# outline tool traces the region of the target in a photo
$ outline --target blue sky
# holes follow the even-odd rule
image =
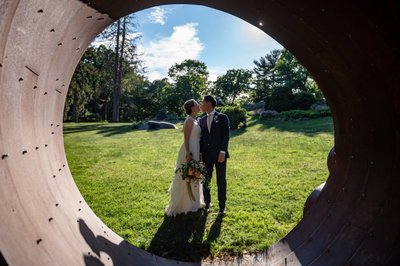
[[[253,60],[257,60],[274,49],[282,49],[281,45],[259,29],[236,17],[221,11],[202,6],[190,5],[166,5],[148,9],[135,13],[138,25],[136,30],[141,34],[138,45],[138,49],[143,54],[142,59],[147,69],[147,75],[150,80],[159,79],[167,76],[167,71],[173,64],[181,62],[186,59],[196,59],[206,63],[210,76],[210,80],[214,80],[229,69],[245,68],[250,69],[254,68]]]

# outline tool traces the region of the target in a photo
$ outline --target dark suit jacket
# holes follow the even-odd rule
[[[208,132],[207,123],[207,116],[203,116],[200,120],[201,133],[201,137],[200,150],[202,154],[203,161],[213,162],[217,162],[220,151],[226,151],[226,158],[229,158],[228,146],[229,138],[229,121],[228,117],[224,114],[217,112],[215,112],[213,120],[211,126],[211,133]]]

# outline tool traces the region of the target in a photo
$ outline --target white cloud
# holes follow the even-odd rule
[[[103,38],[99,37],[95,37],[97,38],[89,45],[96,47],[100,47],[98,46],[103,45],[107,47],[111,47],[112,46],[112,42],[110,40]]]
[[[165,24],[166,18],[167,10],[161,7],[153,7],[149,15],[150,22],[153,23],[163,25]]]
[[[170,36],[155,40],[149,42],[138,46],[139,52],[143,54],[141,58],[147,70],[147,75],[151,81],[152,80],[166,77],[169,68],[176,63],[179,63],[186,59],[198,59],[199,56],[204,47],[197,34],[197,23],[189,23],[184,25],[174,27],[173,32]]]
[[[216,78],[225,74],[227,70],[225,67],[213,66],[208,68],[209,76],[209,81],[215,81],[218,79]]]

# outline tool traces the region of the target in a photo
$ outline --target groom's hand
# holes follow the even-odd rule
[[[220,151],[222,152],[219,153],[218,159],[218,163],[223,163],[225,160],[225,152]]]

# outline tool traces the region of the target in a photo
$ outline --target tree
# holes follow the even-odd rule
[[[250,70],[240,69],[230,69],[223,75],[217,78],[215,82],[213,87],[212,92],[217,98],[221,100],[226,104],[233,105],[235,101],[241,94],[246,93],[251,89],[252,79],[252,74]]]
[[[168,72],[168,75],[172,82],[163,88],[163,105],[166,107],[167,111],[174,112],[178,114],[182,113],[182,107],[185,101],[192,98],[199,99],[202,94],[207,88],[208,73],[206,64],[197,60],[188,59],[179,64],[177,63],[170,68]]]
[[[98,114],[99,120],[107,121],[110,116],[109,112],[110,110],[110,103],[112,99],[112,93],[114,84],[113,81],[113,65],[109,63],[112,62],[115,56],[114,51],[110,49],[107,49],[104,45],[100,45],[96,50],[96,56],[94,64],[97,70],[96,74],[99,80],[99,82],[95,90],[92,101],[93,103],[93,112]]]
[[[136,24],[134,15],[128,15],[115,22],[103,32],[103,37],[111,40],[114,45],[115,52],[114,67],[114,85],[112,97],[113,101],[112,118],[112,122],[120,122],[120,116],[119,111],[120,109],[120,99],[123,88],[121,87],[125,66],[129,65],[134,68],[138,69],[140,65],[136,51],[135,41],[140,37],[135,31]],[[125,60],[128,64],[124,63]]]
[[[275,50],[258,61],[253,61],[256,66],[253,70],[256,75],[256,87],[252,95],[254,101],[264,100],[267,108],[279,110],[300,109],[308,109],[315,100],[316,97],[322,97],[320,90],[308,71],[300,63],[288,50],[284,49],[281,51]]]
[[[276,74],[275,67],[281,53],[281,50],[274,50],[265,56],[260,58],[259,61],[255,60],[253,62],[255,66],[253,70],[255,74],[255,87],[252,93],[252,97],[254,101],[264,101],[268,105],[270,104],[270,100],[273,92],[276,87]]]
[[[78,65],[71,81],[70,87],[66,103],[65,114],[65,118],[71,120],[75,122],[79,121],[81,117],[85,116],[86,110],[87,110],[86,106],[90,101],[94,93],[94,89],[99,84],[99,80],[97,76],[97,70],[94,64],[95,59],[96,55],[96,51],[93,47],[89,47],[83,56],[79,64]]]

